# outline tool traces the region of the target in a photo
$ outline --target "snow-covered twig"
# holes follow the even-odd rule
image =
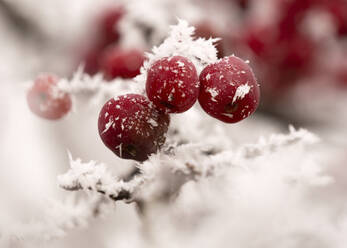
[[[129,181],[125,182],[112,175],[107,169],[106,164],[97,164],[94,160],[84,164],[80,159],[73,160],[70,154],[70,164],[71,168],[66,174],[59,176],[58,180],[61,187],[67,190],[80,190],[95,191],[104,194],[114,200],[123,200],[130,202],[139,200],[149,200],[175,195],[183,184],[189,181],[218,175],[224,170],[234,166],[242,167],[245,161],[279,151],[287,147],[300,144],[307,145],[314,143],[318,140],[314,135],[303,129],[297,130],[290,126],[290,133],[286,135],[281,134],[273,135],[268,139],[261,139],[257,144],[251,145],[245,145],[234,151],[230,150],[226,150],[216,154],[209,154],[209,147],[197,144],[188,144],[176,147],[170,147],[158,153],[153,155],[145,162],[138,166],[142,172]]]

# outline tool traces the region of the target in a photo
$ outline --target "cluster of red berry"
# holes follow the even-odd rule
[[[91,75],[93,75],[99,72],[103,73],[107,80],[111,80],[118,77],[125,78],[132,78],[138,75],[145,59],[144,53],[145,52],[137,48],[124,48],[119,45],[120,38],[119,23],[122,18],[125,14],[125,10],[121,7],[117,7],[109,9],[102,14],[97,22],[96,33],[94,36],[97,37],[87,50],[83,56],[84,68],[85,72]]]
[[[122,158],[143,161],[147,159],[150,154],[155,152],[164,144],[169,124],[169,114],[186,112],[198,100],[203,110],[213,117],[228,123],[235,123],[247,117],[255,111],[259,103],[260,91],[254,75],[248,64],[235,56],[226,57],[204,68],[199,77],[193,63],[186,58],[181,56],[165,57],[154,62],[147,71],[146,91],[149,101],[144,95],[130,94],[110,99],[103,107],[99,115],[98,126],[100,136],[106,146],[118,156]]]

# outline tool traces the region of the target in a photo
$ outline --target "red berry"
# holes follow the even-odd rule
[[[84,64],[84,72],[90,75],[94,75],[99,72],[100,63],[100,59],[103,49],[102,47],[92,47],[87,50],[83,56]]]
[[[274,29],[272,26],[268,25],[254,24],[252,23],[240,32],[243,33],[241,41],[245,43],[245,44],[254,54],[262,59],[268,59],[274,57],[274,48],[276,36],[275,35]]]
[[[37,115],[43,118],[51,120],[56,120],[61,118],[69,112],[71,108],[71,98],[67,93],[63,92],[56,87],[58,80],[57,76],[49,75],[40,75],[34,82],[33,86],[29,90],[27,94],[27,100],[30,110]]]
[[[118,77],[127,78],[132,78],[140,74],[140,69],[145,59],[144,53],[142,51],[135,49],[123,49],[119,47],[110,47],[112,48],[106,49],[101,59],[101,70],[104,74],[107,79],[111,80]]]
[[[99,35],[98,35],[100,40],[99,42],[104,44],[106,46],[113,43],[118,42],[120,35],[118,28],[118,24],[119,22],[123,16],[125,11],[122,7],[115,7],[104,11],[100,17],[100,18],[98,26],[99,31]]]
[[[200,81],[201,85],[200,89],[199,102],[202,108],[211,116],[227,123],[234,123],[243,120],[255,111],[259,103],[260,93],[259,86],[251,69],[243,60],[234,56],[226,57],[218,62],[207,66],[200,75]]]
[[[117,98],[113,98],[106,102],[99,115],[98,124],[98,128],[101,139],[108,148],[118,156],[125,159],[133,159],[139,161],[143,161],[147,159],[150,154],[154,153],[164,144],[169,124],[169,116],[166,114],[158,112],[148,100],[145,96],[134,94],[128,94]]]
[[[314,42],[307,37],[299,34],[295,34],[297,35],[293,37],[284,41],[280,44],[282,48],[280,55],[283,55],[280,59],[279,63],[286,68],[292,68],[304,71],[310,64],[313,58],[315,47]]]
[[[279,34],[278,34],[280,39],[284,40],[289,38],[295,36],[298,29],[298,25],[303,19],[307,11],[314,6],[316,0],[293,0],[289,1],[285,0],[280,0],[278,8],[279,13],[281,13],[279,17],[278,30]]]
[[[171,57],[165,57],[153,63],[148,71],[146,86],[146,91],[149,98],[159,110],[169,113],[181,113],[192,107],[196,101],[199,93],[199,84],[197,72],[194,65],[187,58],[180,56],[175,56]]]

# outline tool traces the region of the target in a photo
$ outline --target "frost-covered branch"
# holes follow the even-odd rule
[[[289,131],[290,131],[289,135],[278,135],[280,134],[269,136],[271,137],[267,140],[262,137],[258,140],[260,141],[256,144],[247,145],[240,149],[240,151],[245,158],[252,158],[271,152],[273,152],[282,147],[293,145],[299,143],[308,144],[313,144],[319,141],[319,138],[315,135],[304,129],[295,130],[294,126],[289,126]]]
[[[290,126],[290,133],[286,135],[281,134],[273,135],[267,139],[261,139],[257,144],[251,145],[245,145],[235,151],[231,150],[226,150],[216,154],[211,154],[208,152],[210,148],[203,145],[193,144],[188,144],[164,149],[160,152],[151,156],[148,161],[138,165],[141,172],[128,182],[125,182],[112,175],[108,170],[105,164],[99,164],[94,161],[84,163],[79,159],[73,160],[70,155],[70,163],[71,169],[65,174],[58,177],[60,187],[67,190],[78,190],[95,191],[104,194],[114,200],[124,200],[128,202],[140,200],[151,200],[168,196],[172,196],[176,194],[182,185],[188,181],[200,179],[218,175],[232,167],[243,167],[248,160],[278,152],[291,146],[297,146],[298,144],[307,145],[315,143],[318,139],[314,135],[303,129],[297,130]]]
[[[142,183],[142,178],[136,177],[130,182],[125,182],[112,175],[108,170],[106,164],[99,164],[94,161],[89,161],[88,163],[84,163],[79,159],[73,160],[71,155],[69,155],[71,169],[67,173],[63,175],[58,177],[59,184],[63,189],[72,191],[81,190],[85,190],[96,191],[109,197],[114,200],[129,200],[132,194]]]

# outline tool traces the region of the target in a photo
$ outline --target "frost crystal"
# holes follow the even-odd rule
[[[243,85],[242,85],[237,88],[234,96],[233,99],[232,103],[233,103],[238,100],[241,99],[242,99],[248,94],[250,90],[250,86],[247,84]]]
[[[178,25],[171,26],[171,30],[168,38],[158,47],[153,47],[152,53],[148,53],[147,56],[148,60],[144,64],[144,65],[141,69],[141,74],[134,79],[139,82],[145,82],[147,73],[147,71],[150,67],[155,61],[164,57],[169,57],[178,55],[183,56],[189,59],[194,64],[199,74],[207,64],[213,63],[217,61],[217,51],[213,43],[217,42],[219,40],[218,38],[210,39],[206,40],[201,38],[195,39],[193,38],[195,27],[189,26],[187,22],[183,20],[178,20]]]

